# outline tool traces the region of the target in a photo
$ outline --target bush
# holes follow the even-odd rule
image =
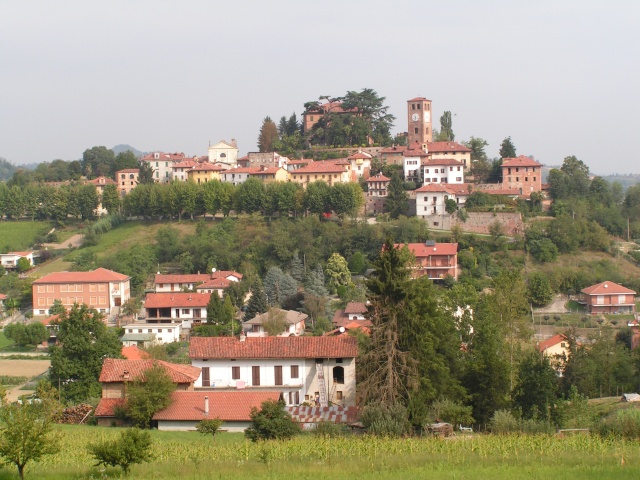
[[[494,414],[490,422],[489,428],[492,433],[499,434],[506,434],[515,432],[519,431],[518,421],[509,410],[497,410]]]
[[[220,418],[216,418],[214,419],[208,419],[200,421],[196,426],[196,430],[200,433],[204,435],[211,435],[214,440],[215,436],[223,422]]]
[[[151,450],[152,442],[150,433],[142,431],[136,428],[131,428],[123,431],[117,439],[111,440],[107,440],[95,444],[91,444],[87,447],[88,451],[98,462],[96,466],[102,465],[107,466],[120,466],[125,474],[128,474],[130,466],[140,463],[149,462],[152,458]]]
[[[411,432],[411,425],[408,419],[408,414],[406,408],[399,404],[389,407],[379,404],[373,404],[365,407],[362,412],[361,416],[361,420],[368,433],[379,436],[384,436],[397,437],[406,435]]]
[[[473,424],[474,420],[472,414],[472,406],[464,406],[448,399],[439,399],[432,404],[429,410],[429,415],[432,420],[438,420],[449,423],[456,426],[461,425],[468,425]]]
[[[350,431],[347,425],[333,422],[329,421],[322,421],[316,424],[316,428],[312,429],[311,433],[316,436],[320,436],[328,438],[342,437],[348,435]]]
[[[607,437],[615,437],[629,439],[636,439],[640,438],[640,410],[632,408],[629,409],[619,410],[613,413],[596,424],[594,429],[600,436]]]
[[[284,409],[285,404],[281,401],[266,401],[261,404],[261,410],[253,407],[250,414],[251,422],[251,426],[245,430],[245,436],[254,442],[261,440],[278,439],[288,439],[300,433],[300,427]]]

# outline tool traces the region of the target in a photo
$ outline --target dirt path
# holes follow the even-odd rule
[[[15,376],[22,376],[27,377],[30,379],[46,372],[50,366],[50,360],[8,360],[0,359],[0,375]],[[21,396],[29,393],[29,392],[21,389],[24,384],[22,384],[13,388],[7,392],[7,401],[16,401]]]
[[[562,295],[556,295],[552,303],[544,307],[540,308],[534,309],[534,314],[555,313],[566,313],[567,311],[565,307],[566,302],[568,301],[566,297]]]
[[[71,247],[75,248],[79,247],[82,243],[84,238],[84,234],[75,234],[65,241],[60,243],[46,243],[42,245],[49,249],[64,249]]]

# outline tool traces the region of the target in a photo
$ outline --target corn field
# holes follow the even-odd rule
[[[376,471],[400,471],[407,468],[424,468],[428,464],[430,473],[472,470],[486,468],[523,468],[548,469],[552,472],[566,472],[567,466],[586,467],[596,472],[599,468],[631,470],[640,467],[640,442],[604,439],[594,435],[555,436],[493,435],[475,435],[441,439],[431,437],[400,439],[354,436],[327,438],[303,435],[291,440],[254,443],[245,440],[242,435],[223,433],[214,440],[209,436],[202,436],[194,432],[153,432],[154,463],[135,467],[131,472],[138,478],[168,478],[179,474],[184,478],[208,478],[201,473],[213,469],[228,478],[255,478],[277,469],[283,476],[313,472],[322,472],[335,478],[346,478]],[[32,478],[58,478],[90,472],[94,461],[85,449],[88,444],[116,437],[121,430],[113,428],[85,427],[60,427],[64,435],[59,453],[42,459],[38,464],[34,464]]]

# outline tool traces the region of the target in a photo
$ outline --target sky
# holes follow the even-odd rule
[[[208,144],[236,138],[241,154],[255,150],[262,118],[302,113],[304,103],[322,95],[343,96],[347,91],[374,88],[397,117],[393,133],[407,131],[406,101],[420,95],[433,101],[434,129],[443,111],[451,111],[456,142],[475,136],[488,140],[487,155],[497,156],[501,140],[510,135],[518,154],[530,155],[545,165],[560,165],[566,156],[575,155],[597,174],[640,173],[635,141],[640,131],[640,2],[636,0],[451,0],[447,1],[415,0],[277,0],[107,0],[0,0],[0,156],[15,164],[79,159],[86,148],[127,144],[143,151],[183,152],[188,155],[206,155]]]

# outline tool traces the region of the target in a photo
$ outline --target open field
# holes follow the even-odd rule
[[[2,221],[0,224],[0,252],[11,251],[19,251],[28,249],[33,246],[37,236],[46,234],[53,226],[48,222],[38,221]]]
[[[640,462],[640,443],[606,440],[593,436],[577,435],[564,438],[556,436],[505,436],[471,435],[441,440],[436,438],[388,439],[368,437],[322,438],[305,435],[289,441],[254,444],[245,440],[241,434],[222,433],[213,441],[194,432],[153,432],[155,460],[151,463],[132,467],[131,477],[161,479],[207,479],[211,478],[254,479],[259,478],[282,479],[309,478],[354,479],[376,478],[391,479],[424,478],[450,479],[573,478],[636,478]],[[83,426],[59,426],[63,436],[60,452],[27,469],[27,478],[50,479],[77,478],[105,478],[86,452],[86,444],[118,435],[120,429]],[[108,478],[120,478],[120,470],[109,468],[103,474]],[[16,474],[4,468],[0,473],[0,479],[15,478]]]
[[[79,249],[72,252],[65,257],[65,261],[73,261],[80,252],[90,252],[94,253],[100,258],[116,254],[120,251],[128,248],[135,244],[144,244],[155,243],[155,238],[159,229],[164,226],[170,226],[179,230],[182,235],[195,233],[196,222],[188,221],[176,222],[152,222],[134,221],[126,222],[105,233],[100,235],[98,245]]]
[[[70,271],[73,264],[69,262],[64,261],[63,258],[57,258],[40,267],[37,267],[29,272],[29,276],[33,277],[34,279],[39,278],[51,273],[55,272],[66,271]]]
[[[3,331],[0,330],[0,350],[1,350],[12,345],[13,345],[14,341],[7,339]]]
[[[613,256],[603,252],[591,252],[583,251],[577,254],[571,254],[559,255],[557,259],[553,262],[545,264],[538,264],[534,262],[527,262],[527,271],[541,271],[549,274],[558,269],[567,269],[588,272],[592,272],[604,275],[613,274],[626,278],[635,277],[640,277],[640,268],[627,260],[621,256]]]
[[[50,365],[50,360],[9,360],[0,358],[0,375],[15,376],[23,376],[31,378],[41,374],[47,371]]]

